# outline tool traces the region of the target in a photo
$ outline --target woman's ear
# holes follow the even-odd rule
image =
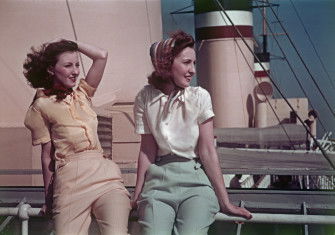
[[[48,74],[52,76],[54,75],[54,71],[52,70],[54,70],[52,66],[49,66],[47,69]]]

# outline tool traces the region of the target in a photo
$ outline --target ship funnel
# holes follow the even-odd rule
[[[256,79],[258,80],[258,84],[255,88],[255,96],[259,102],[266,102],[267,97],[268,99],[272,97],[273,93],[273,89],[270,80],[269,81],[265,81],[265,79]]]
[[[254,69],[255,71],[255,78],[257,82],[257,84],[254,89],[254,94],[256,102],[255,125],[255,127],[264,127],[268,126],[267,115],[267,101],[271,98],[272,98],[273,93],[273,89],[272,84],[268,76],[268,74],[270,71],[269,63],[269,59],[268,58],[263,62],[261,62],[262,66],[257,62],[256,61]],[[266,56],[264,57],[268,57],[270,56]]]
[[[253,38],[253,19],[251,9],[251,1],[247,0],[232,1],[224,0],[219,0],[225,11],[213,1],[203,0],[195,0],[195,20],[197,47],[197,64],[198,84],[208,90],[212,97],[213,107],[215,115],[214,122],[214,126],[218,128],[237,127],[252,127],[254,123],[255,104],[253,90],[256,84],[254,77],[254,59],[253,55],[241,38],[241,34],[245,41],[250,48],[253,48],[254,43]]]

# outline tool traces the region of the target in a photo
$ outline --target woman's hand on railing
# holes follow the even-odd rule
[[[43,204],[42,208],[41,206],[40,212],[39,214],[43,216],[51,216],[52,214],[52,207],[47,205],[48,204]]]
[[[252,215],[247,209],[233,205],[233,204],[230,203],[223,208],[221,208],[221,212],[222,212],[228,215],[231,215],[245,218],[246,219],[251,219],[252,217]]]
[[[133,198],[131,201],[131,206],[132,210],[136,210],[138,206],[137,204],[138,200],[138,198]]]

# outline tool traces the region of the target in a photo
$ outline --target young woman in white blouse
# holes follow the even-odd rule
[[[190,87],[190,83],[195,72],[195,63],[196,57],[193,37],[181,31],[176,31],[169,39],[154,43],[150,49],[150,54],[155,71],[148,77],[149,83],[138,94],[135,101],[134,111],[136,126],[136,132],[141,135],[141,145],[139,155],[137,179],[132,207],[138,206],[139,218],[143,234],[193,234],[207,234],[209,226],[214,220],[215,214],[220,211],[228,214],[240,216],[248,219],[252,217],[248,210],[230,204],[215,148],[213,144],[213,113],[210,95],[206,90],[200,87]]]

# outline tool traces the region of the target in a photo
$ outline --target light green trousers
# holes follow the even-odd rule
[[[219,206],[218,201],[210,182],[207,176],[201,167],[201,164],[193,160],[169,155],[163,157],[150,166],[146,174],[146,178],[139,203],[139,221],[143,235],[198,235],[207,234],[208,228],[214,221],[214,216],[219,210]]]

